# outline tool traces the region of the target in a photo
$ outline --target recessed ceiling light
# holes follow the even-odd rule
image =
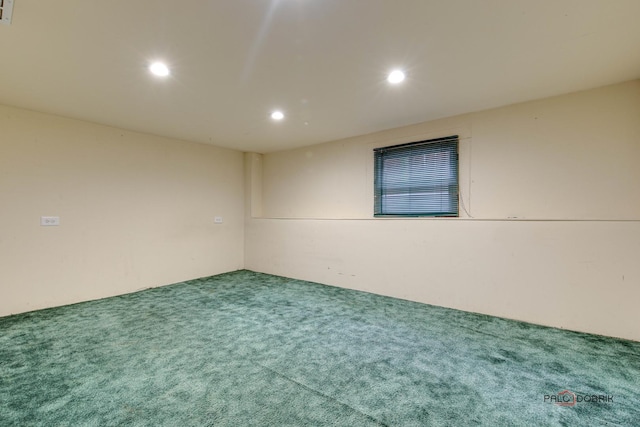
[[[284,114],[280,111],[274,111],[273,113],[272,111],[271,118],[274,120],[278,120],[278,121],[283,119],[284,118]]]
[[[161,62],[154,62],[149,66],[149,70],[156,76],[165,77],[169,75],[170,71],[166,64],[165,64]]]
[[[401,82],[405,79],[405,75],[403,71],[399,70],[394,70],[388,75],[387,79],[389,83],[393,84],[397,84]]]

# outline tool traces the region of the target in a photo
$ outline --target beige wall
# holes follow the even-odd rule
[[[0,106],[0,315],[4,315],[109,296],[243,268],[244,219],[243,178],[243,158],[241,152],[136,133],[74,120]],[[60,227],[41,227],[39,223],[41,215],[61,216]],[[223,216],[224,224],[214,224],[214,216]]]
[[[564,328],[640,340],[640,311],[636,308],[640,295],[640,166],[640,80],[446,119],[315,146],[264,155],[256,171],[262,170],[262,183],[251,187],[262,188],[262,217],[247,221],[245,267],[254,270]],[[467,210],[457,219],[372,219],[373,203],[372,148],[459,133],[462,199]]]
[[[263,163],[263,217],[277,218],[371,218],[373,211],[373,148],[390,145],[457,134],[460,138],[460,179],[462,196],[468,211],[475,218],[500,219],[512,218],[543,219],[640,219],[640,199],[637,195],[637,186],[640,182],[640,168],[637,164],[640,157],[640,79],[622,84],[435,121],[319,145],[264,155]]]

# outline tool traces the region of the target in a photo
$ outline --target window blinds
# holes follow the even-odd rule
[[[374,149],[375,169],[374,183],[375,189],[375,216],[391,215],[404,216],[458,216],[458,135],[442,138]]]

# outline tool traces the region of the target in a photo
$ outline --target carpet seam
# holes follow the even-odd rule
[[[359,414],[383,427],[389,427],[388,425],[372,416],[359,410],[324,393],[311,387],[304,384],[284,374],[257,362],[253,362],[264,369],[300,386],[307,390],[312,392],[336,403],[349,409],[354,412]]]

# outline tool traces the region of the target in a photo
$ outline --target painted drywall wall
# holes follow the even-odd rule
[[[507,107],[454,117],[319,145],[264,155],[263,163],[263,216],[283,218],[371,218],[373,214],[373,148],[457,134],[460,138],[460,182],[464,208],[475,218],[500,219],[512,218],[545,219],[640,219],[640,199],[637,195],[640,173],[637,162],[640,157],[640,79],[630,82]],[[461,217],[468,216],[463,209]]]
[[[249,269],[456,308],[569,329],[640,340],[640,313],[636,305],[640,292],[640,198],[637,191],[640,185],[640,80],[456,117],[300,149],[262,155],[262,187],[263,216],[247,221],[245,265]],[[373,219],[373,147],[451,135],[460,134],[460,175],[463,206],[460,219]]]
[[[246,152],[244,154],[244,158],[245,206],[245,214],[247,219],[254,217],[262,217],[262,174],[262,167],[263,157],[260,153]]]
[[[640,296],[640,222],[484,221],[356,220],[252,219],[246,230],[247,244],[246,255],[248,269],[432,304],[563,328],[631,339],[640,341],[640,314],[637,307]]]
[[[4,315],[110,296],[243,268],[244,240],[243,156],[241,152],[158,137],[0,105],[0,263],[0,315]],[[62,224],[57,227],[40,227],[40,219],[42,215],[59,216]],[[214,216],[223,216],[223,224],[214,224]]]

